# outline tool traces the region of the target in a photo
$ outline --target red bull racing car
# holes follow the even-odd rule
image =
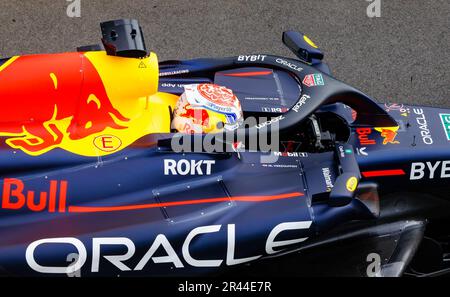
[[[85,46],[72,53],[26,55],[0,59],[0,275],[27,276],[126,276],[276,275],[415,276],[442,275],[450,272],[450,198],[448,194],[450,174],[450,109],[377,102],[362,92],[334,78],[319,49],[307,36],[295,31],[283,32],[283,43],[295,54],[295,58],[263,54],[249,54],[226,58],[206,58],[158,62],[156,54],[147,52],[140,27],[135,20],[119,20],[102,23],[103,46]]]

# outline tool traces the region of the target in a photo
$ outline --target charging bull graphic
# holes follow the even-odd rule
[[[399,128],[398,126],[396,127],[378,127],[374,129],[379,132],[380,132],[380,134],[383,139],[383,145],[392,144],[400,144],[400,142],[396,140],[395,139],[397,135],[397,132]]]
[[[100,76],[93,64],[81,53],[65,53],[67,54],[37,55],[15,57],[0,66],[0,136],[8,136],[6,143],[11,147],[20,149],[31,155],[38,155],[60,145],[66,136],[71,140],[79,140],[109,128],[118,130],[127,128],[129,119],[112,105]]]

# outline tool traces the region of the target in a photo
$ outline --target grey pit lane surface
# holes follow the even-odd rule
[[[365,0],[300,0],[272,1],[263,0],[247,1],[231,0],[223,1],[203,0],[160,0],[156,1],[132,0],[123,1],[111,0],[81,0],[81,18],[67,17],[66,10],[70,2],[63,0],[0,0],[0,57],[30,53],[73,51],[77,46],[100,43],[99,22],[120,18],[134,18],[139,20],[145,35],[147,46],[159,55],[159,60],[227,56],[255,53],[268,53],[292,57],[291,53],[281,44],[281,33],[289,28],[304,32],[322,49],[334,75],[339,79],[358,88],[381,102],[397,102],[450,107],[449,87],[450,83],[450,43],[449,36],[450,0],[381,0],[381,18],[369,18],[365,12],[369,3]]]

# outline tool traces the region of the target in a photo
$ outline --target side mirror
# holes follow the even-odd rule
[[[136,58],[140,58],[144,57],[148,54],[141,28],[137,20],[131,19],[121,19],[117,20],[109,21],[100,24],[102,35],[102,42],[108,55],[125,57]]]
[[[329,198],[329,205],[337,207],[344,206],[350,203],[355,197],[356,191],[358,187],[361,176],[358,164],[356,160],[354,150],[352,145],[346,144],[337,144],[335,149],[335,153],[342,171],[342,172],[336,179]]]
[[[282,40],[285,45],[301,60],[309,64],[313,64],[314,62],[318,62],[322,60],[324,56],[318,47],[305,35],[299,32],[295,31],[285,31],[282,36]],[[313,61],[318,59],[319,61]]]
[[[356,192],[357,187],[359,183],[360,178],[358,177],[356,173],[349,172],[345,172],[338,176],[335,181],[334,186],[330,194],[329,205],[337,207],[344,206],[350,203],[354,199]]]

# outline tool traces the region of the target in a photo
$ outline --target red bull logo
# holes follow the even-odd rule
[[[128,119],[112,106],[98,72],[90,62],[79,53],[17,57],[12,63],[0,72],[0,94],[2,99],[0,113],[0,134],[12,136],[6,142],[11,146],[32,153],[42,151],[61,144],[65,133],[73,140],[81,139],[110,127],[114,129],[125,129]],[[63,119],[70,119],[68,126],[64,132],[54,122]]]
[[[376,140],[374,139],[369,138],[369,137],[372,133],[372,128],[357,128],[356,131],[357,135],[358,133],[358,138],[360,145],[374,145],[376,144]]]
[[[200,125],[204,127],[208,127],[209,125],[209,115],[206,109],[195,109],[189,104],[185,106],[185,110],[186,112],[181,114],[182,117],[186,117],[194,119],[193,120],[194,124]]]
[[[390,144],[399,144],[400,142],[396,140],[395,139],[397,135],[397,130],[398,132],[399,127],[382,127],[378,128],[375,128],[376,131],[380,132],[380,134],[383,139],[383,145]]]
[[[148,129],[149,123],[139,117],[152,118],[147,114],[149,110],[148,97],[156,92],[157,80],[157,60],[155,55],[141,60],[110,57],[103,52],[93,53],[71,53],[14,57],[0,67],[0,136],[6,137],[5,144],[34,156],[42,154],[58,147],[82,155],[104,155],[121,149],[143,135],[150,133]],[[146,68],[139,67],[139,63],[149,64]],[[126,106],[122,101],[129,99]],[[143,86],[136,86],[137,80]]]
[[[383,145],[392,144],[399,144],[400,142],[396,140],[398,128],[400,127],[377,127],[373,128],[369,127],[356,128],[356,132],[360,146],[376,145],[379,141],[376,136],[373,132],[375,131],[380,132],[380,137],[381,135]]]
[[[8,178],[3,180],[3,188],[1,208],[11,210],[28,209],[35,212],[45,211],[52,212],[66,212],[67,190],[67,181],[62,181],[50,180],[48,191],[37,192],[30,190],[26,191],[24,182],[22,180],[13,178]]]

